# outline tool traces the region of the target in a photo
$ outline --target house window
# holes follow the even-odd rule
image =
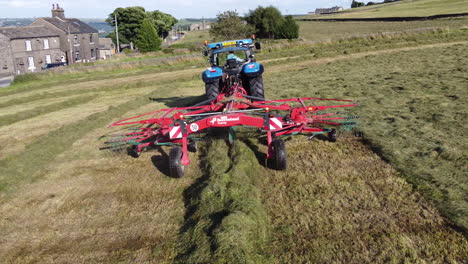
[[[35,67],[34,62],[34,57],[28,57],[28,69],[32,71],[34,71]]]
[[[93,38],[93,34],[90,34],[89,36],[89,40],[90,44],[93,43],[94,43]]]
[[[75,54],[75,61],[80,61],[81,60],[80,56],[80,52],[78,51],[76,51]]]
[[[43,41],[44,47],[44,49],[49,49],[49,40],[48,39],[44,39]]]
[[[95,58],[96,57],[95,52],[95,50],[93,49],[91,49],[91,58]]]
[[[31,51],[32,50],[31,41],[30,40],[26,40],[25,43],[26,51]]]
[[[46,55],[45,58],[46,64],[50,64],[51,62],[51,55]]]
[[[77,35],[74,35],[74,44],[77,45],[79,44],[78,37]]]

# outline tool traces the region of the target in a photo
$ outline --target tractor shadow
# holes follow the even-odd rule
[[[258,163],[262,166],[266,168],[271,168],[271,167],[267,159],[267,154],[261,151],[258,145],[254,143],[251,139],[247,138],[242,138],[244,139],[240,139],[243,143],[247,145],[248,148],[252,151],[257,159]],[[259,141],[259,145],[260,144],[267,146],[267,144],[266,140],[260,139]]]
[[[179,97],[175,97],[155,98],[151,97],[149,98],[151,101],[163,103],[164,104],[168,107],[187,107],[195,105],[205,100],[205,95],[201,95],[199,96],[195,96]]]
[[[169,162],[168,164],[169,157],[167,153],[159,146],[155,147],[155,148],[159,153],[159,155],[153,155],[151,158],[152,163],[154,167],[166,176],[171,177],[169,167]]]

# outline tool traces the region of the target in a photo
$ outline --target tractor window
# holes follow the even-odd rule
[[[225,64],[230,53],[220,53],[219,55],[218,53],[219,62],[223,65]],[[235,51],[233,54],[238,57],[238,58],[243,60],[246,59],[246,55],[245,55],[244,51],[240,50],[241,51]]]

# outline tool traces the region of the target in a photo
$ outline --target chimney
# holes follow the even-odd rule
[[[56,17],[61,19],[65,19],[64,13],[64,9],[59,7],[59,4],[56,4],[56,7],[53,3],[52,16],[52,17]]]

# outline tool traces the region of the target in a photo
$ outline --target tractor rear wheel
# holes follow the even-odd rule
[[[280,139],[277,139],[272,142],[272,144],[274,155],[273,160],[274,158],[274,164],[272,164],[276,170],[285,170],[287,167],[287,157],[286,148],[284,140]]]
[[[219,81],[215,81],[215,82],[205,84],[206,94],[207,99],[212,101],[216,99],[219,94]]]
[[[181,178],[184,174],[184,165],[182,165],[181,161],[183,152],[181,147],[175,147],[170,150],[169,155],[169,168],[170,176],[176,178]]]
[[[264,99],[265,98],[264,93],[263,80],[262,76],[256,76],[258,77],[250,78],[249,79],[249,86],[250,96],[256,97]]]

